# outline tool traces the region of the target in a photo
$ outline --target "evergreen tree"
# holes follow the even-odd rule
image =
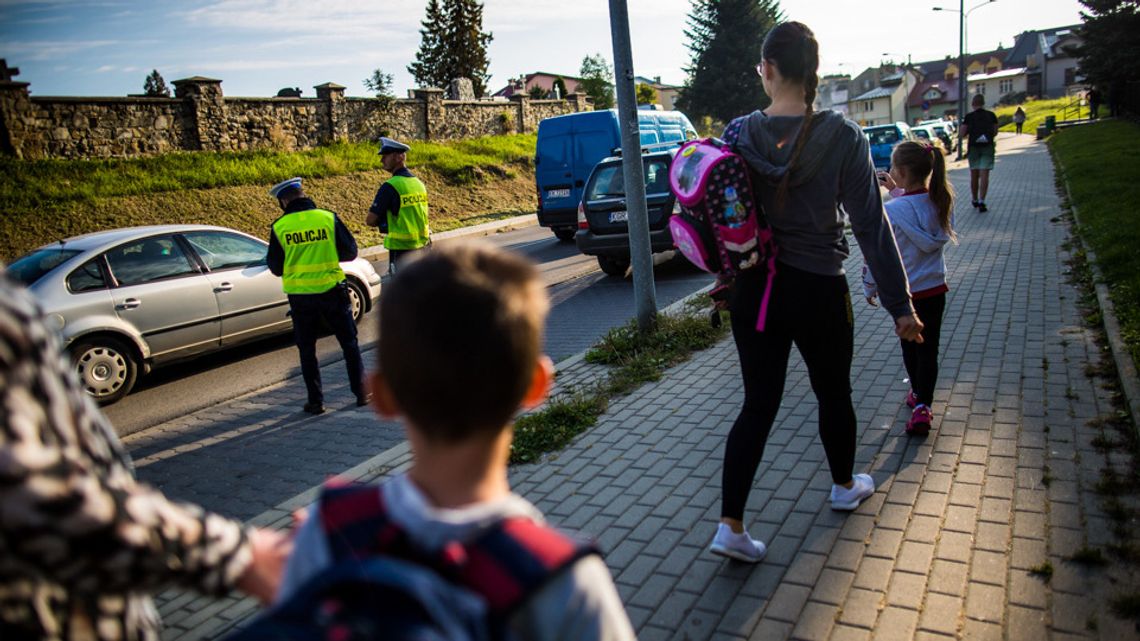
[[[382,69],[378,68],[373,71],[371,76],[363,80],[365,88],[374,93],[377,98],[394,98],[393,92],[394,80],[393,74],[385,73]]]
[[[531,87],[526,91],[530,99],[536,100],[547,99],[548,93],[542,86],[537,85]]]
[[[170,97],[171,93],[162,76],[157,70],[152,70],[152,73],[147,76],[144,83],[144,92],[147,97]]]
[[[1079,66],[1088,84],[1098,86],[1109,92],[1109,99],[1114,94],[1119,94],[1126,83],[1140,81],[1140,5],[1140,0],[1081,0],[1081,4],[1089,9],[1089,13],[1081,13],[1084,23],[1078,32],[1085,43],[1075,48],[1075,53],[1079,58]]]
[[[603,54],[599,53],[592,56],[587,56],[583,59],[580,70],[579,90],[584,92],[593,99],[595,109],[608,109],[614,106],[615,100],[613,80],[613,70]]]
[[[767,106],[771,100],[765,95],[756,67],[761,59],[762,43],[769,30],[783,19],[777,0],[693,0],[685,31],[692,62],[685,68],[688,78],[678,97],[677,106],[695,120],[708,116],[722,122]]]
[[[415,60],[406,68],[419,87],[442,87],[451,80],[445,77],[444,61],[447,55],[446,44],[446,24],[439,0],[429,0],[425,12],[425,17],[421,24],[421,43]]]
[[[479,98],[485,94],[490,76],[487,72],[489,61],[486,48],[493,38],[492,33],[483,31],[483,4],[477,0],[444,0],[444,8],[446,24],[443,42],[444,57],[442,66],[446,75],[441,84],[446,84],[456,78],[465,77],[471,79],[475,96]]]

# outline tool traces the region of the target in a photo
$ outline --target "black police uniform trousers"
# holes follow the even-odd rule
[[[322,328],[322,320],[333,331],[343,352],[351,389],[358,399],[364,397],[363,378],[363,364],[357,340],[357,330],[352,318],[351,306],[346,283],[342,282],[330,289],[320,294],[289,294],[288,299],[292,314],[295,343],[299,351],[302,374],[306,385],[309,403],[323,405],[323,394],[318,360],[316,352],[316,343]]]

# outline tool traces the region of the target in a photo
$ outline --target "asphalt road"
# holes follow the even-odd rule
[[[131,396],[104,409],[120,435],[130,434],[299,375],[297,356],[290,337],[283,336],[156,370],[140,380]],[[598,269],[596,259],[579,254],[573,243],[559,243],[547,228],[531,227],[485,237],[488,241],[526,254],[539,264],[553,302],[547,330],[546,351],[557,361],[586,349],[612,327],[627,321],[634,315],[632,280],[604,276]],[[668,256],[659,254],[655,274],[659,309],[707,284],[712,278],[687,265],[683,259],[664,260]],[[363,352],[373,350],[377,336],[375,309],[360,323],[359,338]],[[319,340],[318,353],[322,365],[342,359],[340,349],[332,336]],[[386,260],[374,263],[380,273],[387,272]]]

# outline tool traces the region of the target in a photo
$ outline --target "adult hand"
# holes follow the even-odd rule
[[[864,296],[868,304],[873,307],[878,307],[877,298],[877,294],[873,294],[868,296]]]
[[[921,333],[924,326],[917,316],[913,313],[907,316],[899,317],[895,319],[895,331],[897,336],[904,340],[920,343],[924,342]]]
[[[238,589],[256,598],[263,604],[270,604],[275,597],[284,572],[286,562],[293,549],[292,538],[280,532],[266,529],[253,529],[249,537],[252,554],[252,560],[237,584]]]

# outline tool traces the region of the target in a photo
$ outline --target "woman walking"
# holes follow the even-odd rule
[[[904,340],[920,340],[921,325],[910,301],[906,277],[883,205],[870,157],[869,144],[857,125],[835,112],[812,113],[817,84],[818,45],[811,30],[799,22],[785,22],[772,29],[764,41],[758,72],[772,104],[765,110],[752,113],[741,132],[737,150],[747,160],[780,253],[764,330],[754,329],[767,275],[763,266],[739,274],[728,303],[745,387],[745,402],[726,442],[722,486],[722,517],[710,549],[713,553],[748,562],[759,562],[767,552],[763,542],[750,538],[743,525],[745,504],[782,398],[791,346],[795,344],[804,359],[819,406],[819,430],[832,475],[831,508],[851,511],[874,492],[874,482],[868,474],[853,474],[856,439],[856,418],[851,399],[850,372],[854,341],[850,293],[842,265],[849,252],[843,229],[847,218],[878,284],[882,303],[895,320],[895,333]]]

